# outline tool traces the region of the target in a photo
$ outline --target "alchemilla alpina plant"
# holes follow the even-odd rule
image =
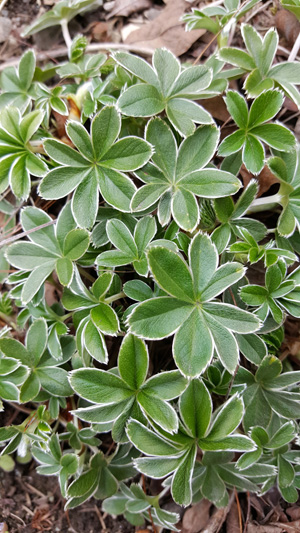
[[[19,424],[0,428],[1,454],[35,458],[39,474],[57,476],[67,509],[75,507],[92,497],[103,500],[103,510],[113,515],[122,514],[135,526],[149,520],[167,530],[176,530],[178,515],[163,508],[167,496],[185,507],[206,497],[218,507],[226,506],[232,489],[262,494],[276,485],[285,501],[296,502],[300,486],[299,437],[297,421],[300,417],[300,371],[279,354],[287,318],[300,318],[300,271],[297,263],[300,250],[300,179],[299,146],[293,132],[280,122],[286,96],[299,106],[300,65],[298,61],[276,63],[278,36],[273,28],[263,36],[242,20],[245,13],[258,2],[252,0],[241,7],[237,0],[224,0],[224,5],[195,11],[185,17],[189,28],[205,27],[217,35],[218,50],[201,65],[181,64],[170,50],[156,49],[151,63],[128,52],[88,55],[84,37],[69,38],[67,23],[74,16],[100,2],[64,0],[27,29],[26,35],[60,23],[68,46],[68,61],[45,69],[37,68],[33,50],[24,53],[17,68],[5,68],[1,76],[0,115],[0,208],[5,222],[0,262],[5,291],[0,301],[0,317],[7,325],[0,334],[0,383],[1,409],[24,403],[31,414]],[[211,114],[205,108],[206,99],[222,94],[230,117],[231,133],[225,136]],[[266,166],[277,180],[277,193],[259,198],[259,173]],[[228,28],[240,23],[245,50],[228,46]],[[66,118],[65,132],[60,135],[54,112]],[[151,493],[150,479],[161,479],[159,495]],[[256,281],[252,266],[259,262],[265,274]],[[51,287],[56,291],[56,303],[48,301]],[[244,185],[241,166],[252,178]],[[15,222],[22,233],[10,237]],[[234,91],[230,86],[230,79],[237,79]]]

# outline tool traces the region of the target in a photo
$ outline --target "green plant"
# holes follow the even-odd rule
[[[1,409],[23,402],[31,413],[22,423],[0,428],[3,461],[14,453],[26,460],[35,457],[40,475],[57,475],[67,508],[74,508],[92,497],[103,500],[103,511],[123,515],[135,526],[147,520],[162,528],[176,530],[177,514],[164,509],[166,496],[184,507],[205,497],[220,507],[227,504],[231,489],[263,494],[276,484],[285,500],[295,502],[300,483],[299,450],[299,373],[288,358],[281,361],[280,349],[284,336],[286,316],[300,318],[298,257],[300,252],[299,171],[298,144],[292,132],[276,121],[283,108],[283,92],[298,102],[299,62],[272,65],[277,45],[277,32],[271,29],[263,38],[248,24],[241,27],[247,51],[228,47],[227,33],[256,2],[241,5],[226,0],[225,6],[211,6],[184,18],[191,27],[206,27],[218,35],[218,50],[202,66],[183,65],[166,49],[155,50],[152,63],[125,52],[91,55],[85,53],[87,42],[81,35],[68,43],[68,62],[39,70],[32,51],[24,53],[17,69],[3,69],[0,100],[0,208],[5,230],[0,262],[5,291],[0,300],[0,319],[6,324],[0,335],[0,383]],[[59,22],[66,33],[66,21],[97,2],[62,2],[31,26],[27,34]],[[220,142],[220,131],[210,114],[198,103],[223,92],[234,131]],[[278,193],[258,198],[259,182],[255,177],[266,165],[280,183]],[[253,266],[261,260],[265,282],[253,282]],[[66,132],[60,133],[53,111],[66,116]],[[240,170],[243,163],[253,177],[243,188]],[[149,479],[162,479],[158,494],[153,494]],[[240,91],[226,90],[230,78],[236,78]],[[50,85],[53,74],[63,78],[63,84]],[[260,219],[260,212],[269,209],[272,217]],[[11,234],[18,220],[21,234]],[[226,69],[225,61],[237,68]],[[240,79],[246,75],[244,90]]]

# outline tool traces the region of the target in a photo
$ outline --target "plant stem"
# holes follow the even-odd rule
[[[63,35],[68,51],[70,51],[72,40],[69,31],[68,27],[68,23],[66,19],[63,19],[61,22],[61,27]]]
[[[124,297],[125,295],[125,293],[123,292],[119,292],[121,293],[118,293],[112,296],[105,299],[104,302],[108,304],[120,299]]]
[[[16,325],[5,313],[1,312],[0,313],[0,319],[2,319],[5,323],[11,327],[16,331],[18,331],[18,329]]]
[[[282,199],[282,195],[278,193],[275,194],[266,198],[259,198],[254,200],[251,205],[247,211],[248,214],[252,213],[261,212],[265,210],[270,210],[277,206],[281,201]]]

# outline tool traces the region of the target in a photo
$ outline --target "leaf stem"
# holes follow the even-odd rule
[[[0,312],[0,319],[2,319],[5,323],[11,327],[16,331],[18,331],[17,325],[4,313],[2,312]]]
[[[68,27],[68,23],[66,19],[63,19],[60,24],[61,24],[62,33],[67,47],[69,52],[71,47],[72,41],[69,31]]]
[[[277,193],[273,195],[265,198],[259,198],[254,200],[250,206],[247,212],[248,214],[253,213],[260,212],[266,210],[270,210],[277,206],[281,202],[282,198],[282,194]]]
[[[125,295],[125,293],[123,292],[119,292],[121,293],[118,293],[112,296],[105,299],[104,302],[108,304],[109,304],[124,297]]]

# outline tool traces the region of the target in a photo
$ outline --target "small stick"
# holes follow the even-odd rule
[[[238,513],[239,523],[240,533],[243,533],[242,516],[240,504],[237,491],[236,492],[236,488],[234,488],[234,492],[237,505],[237,509]]]
[[[148,56],[152,56],[154,51],[152,48],[143,47],[139,47],[133,44],[114,43],[108,42],[103,43],[94,43],[87,46],[86,52],[94,52],[116,50],[124,50],[133,52],[138,53],[142,55]],[[38,62],[49,60],[49,58],[53,59],[63,57],[68,55],[68,51],[67,47],[60,47],[46,53],[44,52],[40,52],[36,54],[36,58]],[[16,66],[19,64],[19,59],[13,59],[0,64],[0,71],[7,67]]]

